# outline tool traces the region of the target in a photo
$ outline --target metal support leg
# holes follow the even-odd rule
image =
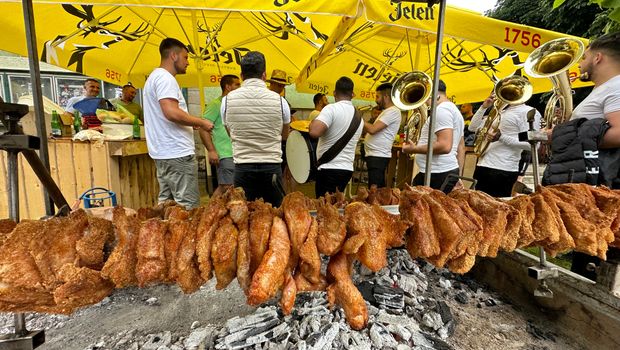
[[[546,254],[543,248],[539,246],[539,262],[538,266],[533,266],[528,269],[528,275],[533,278],[537,279],[539,282],[537,287],[534,291],[534,295],[539,297],[552,298],[553,296],[553,292],[547,285],[546,279],[558,277],[559,271],[554,267],[547,266]],[[532,160],[533,172],[535,191],[539,191],[540,189],[539,163],[538,150],[538,144],[540,140],[530,139],[529,142],[531,144]],[[534,132],[534,126],[535,110],[531,109],[527,114],[530,132]]]

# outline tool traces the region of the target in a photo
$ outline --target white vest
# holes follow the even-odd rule
[[[262,79],[248,79],[242,82],[241,87],[229,93],[226,98],[225,115],[226,124],[230,132],[233,149],[233,159],[235,164],[252,163],[282,163],[281,134],[283,123],[282,103],[280,95],[268,89]]]

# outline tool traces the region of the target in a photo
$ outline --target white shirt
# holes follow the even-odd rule
[[[445,129],[453,129],[452,147],[450,153],[438,155],[433,153],[431,167],[431,173],[441,173],[450,171],[459,168],[458,161],[456,156],[459,144],[464,132],[464,120],[459,110],[454,103],[446,101],[438,105],[436,109],[436,117],[434,133],[438,132]],[[418,144],[423,145],[428,145],[428,133],[430,118],[427,118],[422,128],[420,138]],[[421,173],[426,173],[426,154],[416,154],[416,161]]]
[[[347,100],[343,100],[324,107],[319,115],[315,120],[322,122],[327,126],[327,130],[319,139],[317,149],[317,160],[338,140],[344,135],[348,128],[354,115],[355,109],[351,102]],[[363,130],[363,122],[360,125],[348,143],[340,153],[329,162],[319,166],[319,169],[336,169],[353,171],[353,165],[356,146]]]
[[[599,86],[595,87],[592,91],[574,110],[571,116],[571,120],[582,118],[590,119],[599,118],[605,118],[605,115],[620,110],[620,75],[617,75]]]
[[[392,154],[392,146],[394,142],[395,136],[399,129],[402,118],[400,108],[399,110],[395,105],[384,110],[375,121],[374,123],[380,121],[386,125],[386,127],[373,135],[373,134],[368,133],[365,138],[365,150],[367,156],[378,157],[391,158]]]
[[[290,108],[287,101],[283,98],[281,96],[281,100],[283,115],[283,124],[290,124],[291,118],[290,112]],[[227,99],[226,96],[222,98],[222,101],[220,109],[220,114],[222,119],[222,123],[226,126],[226,103]]]
[[[81,95],[79,96],[75,96],[70,98],[67,102],[65,109],[66,112],[73,114],[75,113],[75,108],[72,106],[76,105],[74,104],[81,101],[87,97],[85,95]]]
[[[480,157],[477,164],[479,166],[511,172],[518,172],[522,150],[531,150],[531,145],[527,142],[519,142],[518,138],[518,134],[529,130],[529,125],[527,121],[527,113],[533,108],[522,103],[521,105],[509,106],[501,112],[501,117],[499,127],[501,135],[498,141],[490,143],[488,148],[481,159]],[[474,131],[471,125],[483,124],[488,116],[478,118],[485,110],[481,108],[475,114],[469,127],[470,131]],[[536,110],[534,125],[535,130],[540,129],[541,114]],[[477,123],[478,119],[482,122]]]
[[[166,98],[174,99],[178,101],[179,108],[187,112],[187,105],[180,88],[174,76],[166,70],[162,68],[156,68],[149,76],[144,87],[144,99],[143,106],[145,131],[148,150],[150,157],[154,159],[169,159],[178,158],[195,154],[195,149],[193,131],[192,127],[178,124],[170,121],[165,117],[160,105],[159,101]]]

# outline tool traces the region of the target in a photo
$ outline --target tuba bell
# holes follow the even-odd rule
[[[530,54],[526,60],[524,68],[527,74],[532,77],[541,78],[549,78],[553,84],[553,94],[546,106],[544,115],[544,119],[542,127],[550,128],[569,119],[573,109],[572,92],[568,75],[568,69],[576,63],[582,56],[584,52],[584,45],[580,40],[569,38],[560,38],[548,42],[539,47]],[[560,112],[556,114],[555,107],[559,107]]]
[[[422,127],[426,120],[428,112],[425,103],[432,93],[432,80],[426,73],[419,71],[412,71],[402,75],[394,82],[391,94],[391,99],[395,106],[404,111],[411,111],[408,116],[405,126],[405,140],[417,143]]]
[[[498,81],[494,88],[494,93],[496,97],[493,108],[486,120],[482,128],[478,130],[474,144],[474,152],[479,158],[483,157],[491,142],[487,138],[488,134],[497,132],[501,119],[501,113],[508,105],[516,105],[524,103],[532,96],[533,88],[531,84],[526,78],[519,76],[509,76]]]

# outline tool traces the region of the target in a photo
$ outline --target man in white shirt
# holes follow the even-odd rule
[[[68,115],[72,121],[75,116],[76,109],[74,107],[75,104],[87,98],[95,98],[99,95],[100,91],[100,83],[97,79],[89,78],[84,81],[84,90],[82,95],[78,96],[71,97],[67,102],[65,109],[64,115]],[[100,126],[101,122],[94,115],[90,115],[86,116],[81,116],[82,120],[80,121],[82,125],[90,125],[94,127]]]
[[[527,142],[519,142],[517,135],[530,129],[527,120],[527,113],[534,108],[523,104],[519,105],[509,106],[502,111],[498,132],[488,134],[487,138],[491,141],[485,153],[479,158],[473,176],[477,181],[476,189],[484,192],[494,197],[511,197],[512,189],[519,175],[519,165],[522,151],[531,149],[531,145]],[[469,131],[476,132],[484,125],[487,117],[483,113],[492,106],[496,97],[492,95],[484,101],[482,105],[474,115],[469,126]],[[537,110],[535,116],[534,129],[539,130],[541,115]]]
[[[571,120],[581,118],[591,119],[596,118],[606,118],[611,127],[605,134],[600,148],[620,148],[620,32],[605,35],[591,42],[584,54],[579,66],[581,74],[580,79],[584,81],[592,81],[595,87],[592,91],[574,110],[571,116]]]
[[[376,90],[375,101],[379,107],[383,110],[376,120],[372,124],[364,121],[364,130],[367,134],[365,138],[365,148],[366,160],[368,171],[368,183],[369,187],[375,185],[379,188],[386,186],[385,174],[392,155],[392,148],[396,134],[400,126],[402,117],[400,109],[393,104],[391,97],[392,83],[385,83],[378,86]]]
[[[146,138],[149,155],[154,159],[157,170],[157,177],[160,187],[159,202],[172,199],[189,209],[199,207],[200,201],[197,178],[198,169],[195,154],[194,135],[192,127],[197,129],[212,130],[213,122],[190,115],[187,111],[187,105],[180,88],[175,78],[176,74],[185,74],[188,64],[188,48],[177,39],[167,38],[160,43],[159,50],[161,58],[160,66],[149,75],[144,88],[144,122]]]
[[[457,182],[465,156],[463,135],[464,131],[464,121],[459,109],[447,96],[446,92],[447,88],[443,81],[439,80],[434,134],[437,135],[432,145],[433,149],[430,188],[440,189],[448,177],[452,175],[443,190],[446,194],[451,192]],[[418,154],[416,161],[420,171],[413,179],[413,185],[423,185],[426,169],[426,155],[428,147],[428,133],[430,118],[427,118],[422,128],[420,138],[417,145],[410,141],[403,142],[403,152]]]
[[[281,141],[288,137],[289,127],[291,118],[290,111],[287,101],[277,93],[268,89],[265,83],[266,77],[266,63],[264,55],[257,51],[252,51],[245,54],[240,63],[242,83],[240,87],[223,97],[220,111],[222,119],[229,131],[232,143],[234,167],[234,185],[244,189],[247,200],[251,201],[260,198],[276,207],[280,205],[285,194],[282,183],[282,150]]]
[[[340,139],[346,133],[354,118],[356,110],[351,101],[354,95],[353,91],[354,87],[353,81],[347,77],[341,77],[336,82],[334,94],[335,102],[324,107],[318,117],[313,120],[309,127],[310,137],[319,139],[317,149],[317,159],[321,158],[326,151]],[[316,178],[315,193],[317,198],[328,193],[333,193],[337,190],[344,192],[346,186],[350,180],[353,173],[353,165],[355,154],[355,149],[363,129],[363,123],[360,122],[352,137],[340,152],[331,160],[319,166]]]

